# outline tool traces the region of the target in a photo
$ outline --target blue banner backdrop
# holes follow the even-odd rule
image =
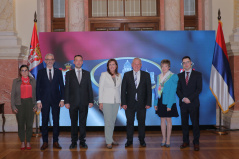
[[[203,88],[200,97],[200,125],[216,125],[216,102],[209,88],[210,74],[215,41],[215,31],[156,31],[134,32],[126,31],[128,32],[75,32],[53,33],[40,33],[40,44],[43,57],[48,53],[54,53],[56,61],[55,66],[63,71],[63,77],[67,71],[74,68],[73,59],[75,55],[80,54],[83,56],[84,60],[83,69],[90,71],[94,95],[94,107],[89,109],[87,122],[87,126],[104,126],[103,114],[98,107],[98,85],[100,74],[106,70],[106,64],[109,58],[116,58],[119,65],[119,70],[123,78],[124,73],[132,69],[131,64],[133,58],[136,57],[142,58],[142,70],[148,71],[150,73],[152,85],[152,92],[154,97],[153,89],[155,86],[156,76],[161,73],[160,62],[164,59],[169,59],[171,62],[171,71],[175,73],[180,73],[182,70],[181,61],[183,56],[190,56],[194,64],[193,69],[202,72],[203,80]],[[146,125],[149,126],[160,125],[160,118],[156,115],[153,107],[147,110],[146,121]],[[70,126],[69,109],[68,111],[65,107],[60,110],[60,126]],[[122,126],[126,125],[125,111],[122,109],[119,110],[116,122],[116,126]],[[177,118],[172,118],[173,125],[181,125],[181,116]],[[180,108],[177,101],[177,107],[180,115]],[[137,125],[137,120],[135,120],[135,125]],[[153,104],[154,99],[153,97],[152,102]]]

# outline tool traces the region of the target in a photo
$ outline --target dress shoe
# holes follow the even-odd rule
[[[44,149],[48,148],[48,143],[47,142],[43,142],[43,145],[41,146],[41,150],[46,150]]]
[[[112,149],[112,144],[107,144],[107,146],[105,146],[109,149]]]
[[[119,145],[119,143],[118,143],[114,141],[113,140],[112,145]]]
[[[183,148],[189,147],[189,143],[182,143],[184,144],[180,145],[180,149],[185,149]]]
[[[125,147],[128,147],[132,145],[134,143],[132,142],[128,141],[125,143]]]
[[[77,147],[77,143],[76,142],[72,142],[69,148],[69,149],[73,149]]]
[[[88,147],[88,145],[84,142],[80,142],[80,147],[87,149]]]
[[[58,142],[54,142],[53,144],[53,148],[59,149],[63,149],[62,148]]]
[[[199,149],[200,149],[198,144],[194,144],[194,151],[199,151]]]
[[[146,147],[146,145],[145,141],[140,141],[140,145],[143,147]]]

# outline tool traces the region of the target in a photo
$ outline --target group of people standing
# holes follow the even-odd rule
[[[45,57],[46,68],[38,71],[37,80],[29,76],[29,69],[27,65],[22,65],[19,70],[21,76],[13,81],[11,98],[12,110],[17,114],[18,128],[18,134],[21,141],[21,150],[27,149],[31,150],[30,139],[32,134],[33,116],[37,108],[41,109],[42,115],[42,135],[43,143],[40,150],[44,150],[48,148],[48,124],[50,108],[52,108],[53,124],[53,148],[61,149],[58,139],[59,135],[59,121],[60,107],[65,106],[69,111],[71,122],[71,144],[69,149],[75,149],[79,138],[81,148],[88,148],[85,138],[86,136],[86,123],[88,111],[88,107],[93,107],[93,94],[90,75],[88,71],[82,69],[83,59],[82,55],[76,55],[74,58],[75,69],[68,71],[65,78],[65,87],[61,71],[53,67],[55,61],[53,54],[47,54]],[[118,62],[114,59],[110,59],[107,63],[107,71],[101,74],[99,82],[99,109],[103,111],[105,126],[105,133],[106,147],[111,149],[113,145],[119,145],[113,138],[113,133],[117,114],[119,107],[124,108],[127,120],[127,141],[124,146],[129,148],[133,143],[135,113],[138,121],[138,136],[141,147],[146,147],[145,136],[145,129],[146,109],[150,108],[152,104],[152,90],[151,81],[149,73],[141,70],[142,64],[140,58],[133,58],[132,65],[133,70],[125,73],[123,79],[118,71]],[[182,149],[189,146],[189,115],[192,122],[194,138],[193,142],[195,151],[199,151],[199,138],[200,134],[199,125],[199,95],[202,89],[202,76],[200,72],[192,70],[192,63],[190,57],[186,56],[182,58],[182,64],[185,71],[177,75],[170,71],[170,60],[162,60],[161,65],[162,73],[157,76],[157,83],[155,89],[155,101],[154,105],[156,112],[161,119],[161,123],[162,139],[161,146],[170,147],[170,139],[172,128],[172,124],[171,117],[179,117],[176,104],[176,93],[180,101],[180,105],[183,135],[183,144],[179,147]],[[78,138],[78,126],[76,125],[79,117],[79,128],[80,134]]]

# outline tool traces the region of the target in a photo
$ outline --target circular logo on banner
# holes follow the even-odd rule
[[[152,89],[154,89],[156,85],[156,76],[160,74],[161,73],[161,69],[160,65],[150,60],[142,58],[140,58],[142,63],[142,67],[141,70],[148,72],[150,75],[152,87]],[[117,60],[118,64],[118,71],[121,75],[123,80],[124,73],[125,73],[132,70],[131,64],[133,60],[136,57],[122,57],[118,58],[114,58]],[[92,69],[90,73],[92,82],[98,87],[99,87],[99,77],[101,73],[101,72],[105,72],[107,69],[107,64],[108,60],[106,60],[98,64]],[[96,76],[97,74],[97,78]]]

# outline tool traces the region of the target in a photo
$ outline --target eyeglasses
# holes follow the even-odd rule
[[[188,61],[186,62],[182,62],[182,65],[188,64],[192,61]]]
[[[45,61],[54,61],[54,59],[45,59]]]
[[[28,72],[28,70],[21,70],[21,72]]]

